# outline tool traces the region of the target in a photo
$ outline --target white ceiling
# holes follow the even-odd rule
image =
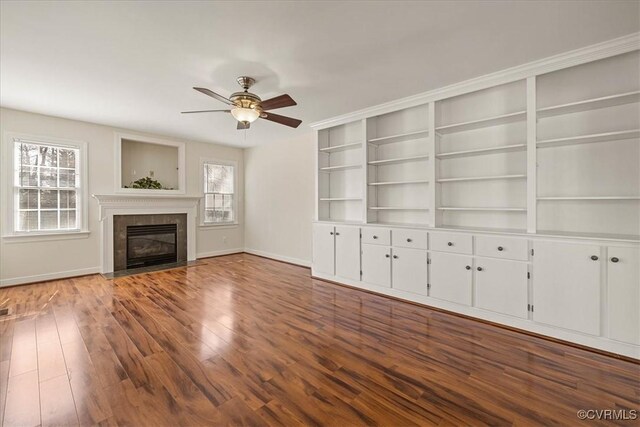
[[[499,1],[361,2],[188,2],[184,1],[100,2],[1,2],[0,106],[201,141],[249,147],[309,132],[308,123],[428,90],[640,30],[640,1],[603,1]],[[234,79],[241,74],[255,77],[259,82],[251,89],[264,99],[283,93],[291,94],[299,106],[273,111],[304,120],[298,130],[260,120],[247,132],[235,130],[235,121],[227,114],[180,115],[183,110],[224,108],[224,104],[192,90],[191,86],[204,86],[226,96],[239,89]]]

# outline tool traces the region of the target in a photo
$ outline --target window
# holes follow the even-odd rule
[[[236,223],[236,204],[235,193],[236,167],[235,163],[227,162],[203,161],[204,185],[204,209],[202,221],[204,225],[231,223]]]
[[[83,196],[81,190],[81,164],[82,155],[80,146],[26,140],[14,138],[14,191],[13,220],[15,233],[36,233],[80,231],[84,225],[82,208]]]

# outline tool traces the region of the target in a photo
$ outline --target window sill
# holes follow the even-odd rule
[[[238,222],[230,222],[226,223],[219,223],[217,224],[213,223],[209,224],[207,223],[203,223],[199,224],[199,228],[204,230],[211,229],[227,229],[236,228],[240,225],[239,224]]]
[[[83,231],[56,232],[46,233],[13,234],[2,236],[2,239],[7,243],[23,243],[30,242],[53,241],[80,239],[85,239],[89,237],[90,231],[81,230]]]

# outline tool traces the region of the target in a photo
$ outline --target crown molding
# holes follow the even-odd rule
[[[511,82],[610,57],[640,49],[640,33],[633,33],[628,35],[600,43],[570,51],[478,77],[429,91],[385,103],[363,109],[310,124],[311,129],[319,130],[419,105]]]

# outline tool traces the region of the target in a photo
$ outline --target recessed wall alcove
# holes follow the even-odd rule
[[[185,144],[181,142],[171,141],[134,135],[116,134],[115,143],[116,147],[115,168],[115,192],[119,193],[142,194],[185,194]],[[142,179],[153,180],[159,184],[160,188],[140,188],[135,182]]]

